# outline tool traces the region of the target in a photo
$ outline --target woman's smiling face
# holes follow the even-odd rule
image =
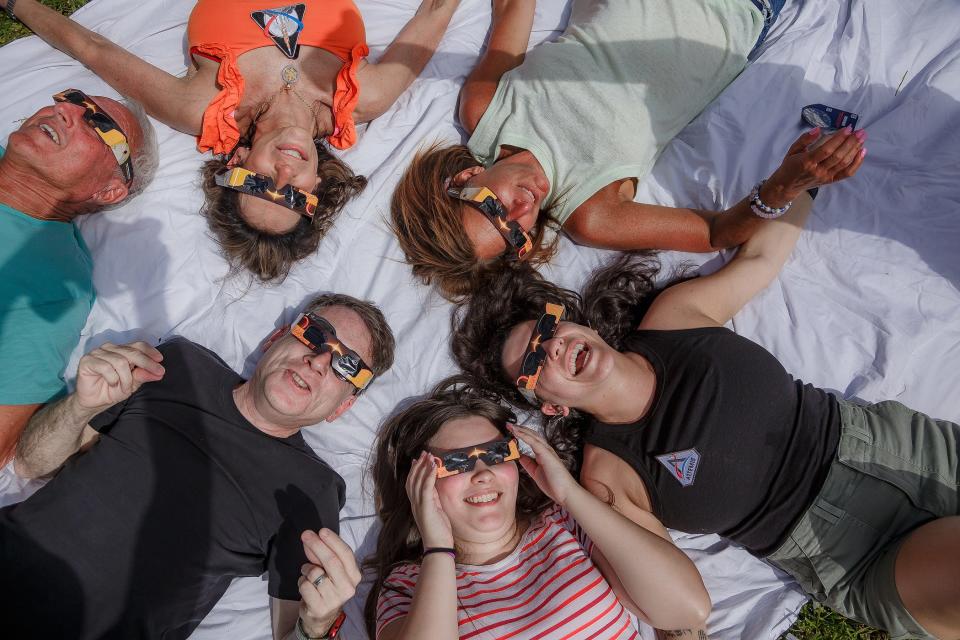
[[[473,470],[436,480],[436,487],[443,510],[450,520],[457,544],[494,542],[512,534],[516,524],[516,508],[519,478],[517,462],[509,462],[488,466],[478,459]],[[428,443],[428,452],[438,455],[451,450],[465,448],[505,437],[488,419],[476,415],[447,421]]]
[[[586,404],[599,393],[603,393],[604,387],[613,369],[615,352],[593,329],[571,322],[561,322],[554,336],[540,344],[546,355],[535,390],[536,395],[543,407],[548,406],[578,408]],[[501,363],[508,381],[512,383],[518,378],[522,361],[529,351],[530,338],[537,321],[531,320],[515,325],[508,335],[501,354]]]

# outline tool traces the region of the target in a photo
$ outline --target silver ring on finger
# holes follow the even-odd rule
[[[319,588],[322,583],[327,579],[327,575],[325,573],[321,573],[317,578],[312,581],[313,585],[317,588]]]

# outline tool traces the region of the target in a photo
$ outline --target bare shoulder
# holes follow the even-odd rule
[[[584,447],[583,462],[580,476],[581,484],[600,499],[610,502],[619,510],[628,505],[647,511],[651,511],[651,502],[645,485],[639,475],[633,467],[619,456],[603,448],[588,444]]]

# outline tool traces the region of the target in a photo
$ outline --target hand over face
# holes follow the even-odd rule
[[[302,565],[299,589],[301,595],[300,616],[303,629],[310,637],[322,637],[336,620],[345,603],[352,598],[361,579],[361,573],[351,549],[338,535],[327,529],[322,529],[318,532],[304,531],[301,537],[309,563]]]
[[[127,345],[116,345],[106,343],[90,352],[81,358],[78,369],[76,395],[81,407],[94,410],[103,410],[130,397],[143,383],[162,379],[165,372],[164,368],[160,363],[164,357],[158,350],[144,342],[135,342]]]
[[[520,463],[541,490],[556,503],[563,507],[571,490],[580,487],[553,449],[540,434],[528,428],[515,425],[507,425],[511,432],[529,446],[534,451],[535,459],[525,455],[521,456]]]
[[[792,144],[780,166],[768,181],[780,187],[791,201],[805,190],[826,185],[851,177],[858,171],[864,160],[866,153],[864,145],[867,135],[865,129],[853,132],[848,128],[840,130],[827,137],[825,142],[815,148],[815,144],[823,135],[818,127],[802,135]]]
[[[432,455],[424,451],[413,463],[406,484],[406,489],[415,521],[420,532],[424,547],[437,547],[452,548],[454,544],[451,522],[441,506],[439,495],[436,488],[436,464]]]

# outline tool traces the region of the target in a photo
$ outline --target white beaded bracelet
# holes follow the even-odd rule
[[[787,202],[783,207],[777,208],[771,207],[763,202],[760,197],[760,189],[766,180],[761,180],[752,190],[750,196],[750,206],[753,213],[759,217],[766,219],[773,219],[778,218],[785,214],[791,207],[792,201]]]

